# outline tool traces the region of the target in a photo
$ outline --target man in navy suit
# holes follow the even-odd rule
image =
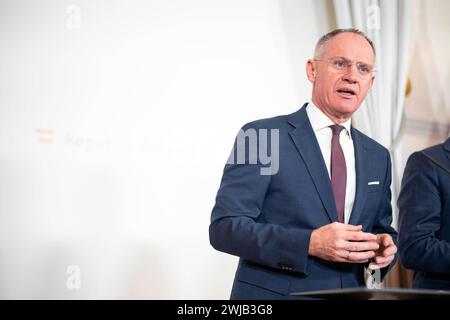
[[[291,293],[296,292],[364,286],[364,266],[380,270],[382,278],[394,261],[396,254],[396,232],[391,226],[391,168],[389,151],[351,126],[351,116],[364,100],[374,81],[373,65],[375,61],[375,50],[371,41],[360,31],[353,29],[338,29],[322,37],[317,43],[314,58],[307,61],[306,69],[308,78],[313,85],[312,100],[295,113],[251,122],[241,129],[225,169],[212,213],[209,231],[211,244],[215,249],[240,257],[231,295],[231,299],[293,299]],[[267,170],[265,141],[270,131],[269,149],[278,156],[278,163]]]
[[[414,276],[413,287],[425,289],[450,290],[450,137],[446,142],[412,154],[408,160],[402,181],[402,186],[398,201],[399,213],[399,249],[401,262],[406,267],[415,271]]]

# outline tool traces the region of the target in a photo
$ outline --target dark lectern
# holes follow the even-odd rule
[[[395,289],[391,288],[383,289],[370,289],[363,287],[359,288],[339,289],[331,290],[315,291],[292,293],[291,295],[302,297],[314,298],[332,300],[406,300],[439,299],[450,299],[450,291],[413,289]]]

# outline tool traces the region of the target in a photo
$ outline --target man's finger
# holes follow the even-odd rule
[[[386,234],[383,239],[383,245],[387,247],[388,246],[394,243],[392,237],[390,235]]]
[[[392,244],[393,245],[391,245],[384,249],[382,253],[381,252],[381,256],[386,257],[394,255],[397,253],[397,248],[396,246]]]
[[[382,264],[370,263],[368,267],[370,269],[375,270],[387,267],[390,264],[388,263]]]
[[[349,251],[343,250],[337,250],[335,254],[336,254],[336,257],[332,259],[333,261],[338,262],[349,262],[349,260],[347,258]]]
[[[368,259],[364,259],[366,260],[358,260],[352,261],[348,261],[346,262],[353,263],[357,263],[359,264],[366,263],[370,260]]]
[[[377,236],[375,234],[363,232],[361,231],[357,232],[353,231],[349,231],[344,234],[344,238],[345,240],[360,241],[375,241],[377,240]]]
[[[349,255],[349,251],[344,250],[340,250],[336,252],[338,256],[335,260],[336,262],[355,263],[367,263],[369,260],[369,258],[359,259],[353,259],[355,253],[354,252],[350,252],[350,257]]]
[[[374,258],[372,258],[372,261],[374,261],[374,263],[380,265],[388,263],[392,260],[391,257],[387,257],[377,256]]]
[[[374,241],[367,241],[357,242],[345,241],[343,246],[342,249],[343,249],[354,252],[369,251],[375,251],[379,249],[379,244]]]
[[[355,252],[349,251],[351,252],[347,260],[351,261],[352,262],[363,260],[367,260],[374,257],[375,255],[374,251]]]
[[[344,224],[344,229],[348,231],[358,231],[362,230],[362,225],[356,225],[358,226],[348,224]]]
[[[394,259],[394,255],[390,255],[392,256],[385,257],[379,256],[375,256],[377,257],[372,258],[372,263],[374,263],[376,265],[382,265],[383,267],[389,265]]]

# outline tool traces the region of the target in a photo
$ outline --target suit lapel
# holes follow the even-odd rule
[[[295,113],[288,119],[289,123],[295,127],[295,129],[289,133],[295,145],[297,150],[302,158],[314,183],[316,189],[326,210],[327,214],[332,222],[338,221],[334,198],[332,190],[331,183],[327,168],[317,140],[312,127],[307,116],[305,104],[299,111]]]
[[[366,148],[361,140],[360,134],[352,128],[352,137],[354,145],[355,155],[356,177],[356,189],[355,200],[349,222],[349,224],[356,225],[362,213],[367,193],[367,165],[369,160]]]

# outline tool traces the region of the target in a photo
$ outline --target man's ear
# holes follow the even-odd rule
[[[369,92],[372,88],[375,80],[375,76],[373,73],[372,75],[370,83],[369,90]]]
[[[310,59],[309,58],[306,64],[306,71],[308,80],[312,83],[314,83],[316,78],[316,66],[314,60]]]

